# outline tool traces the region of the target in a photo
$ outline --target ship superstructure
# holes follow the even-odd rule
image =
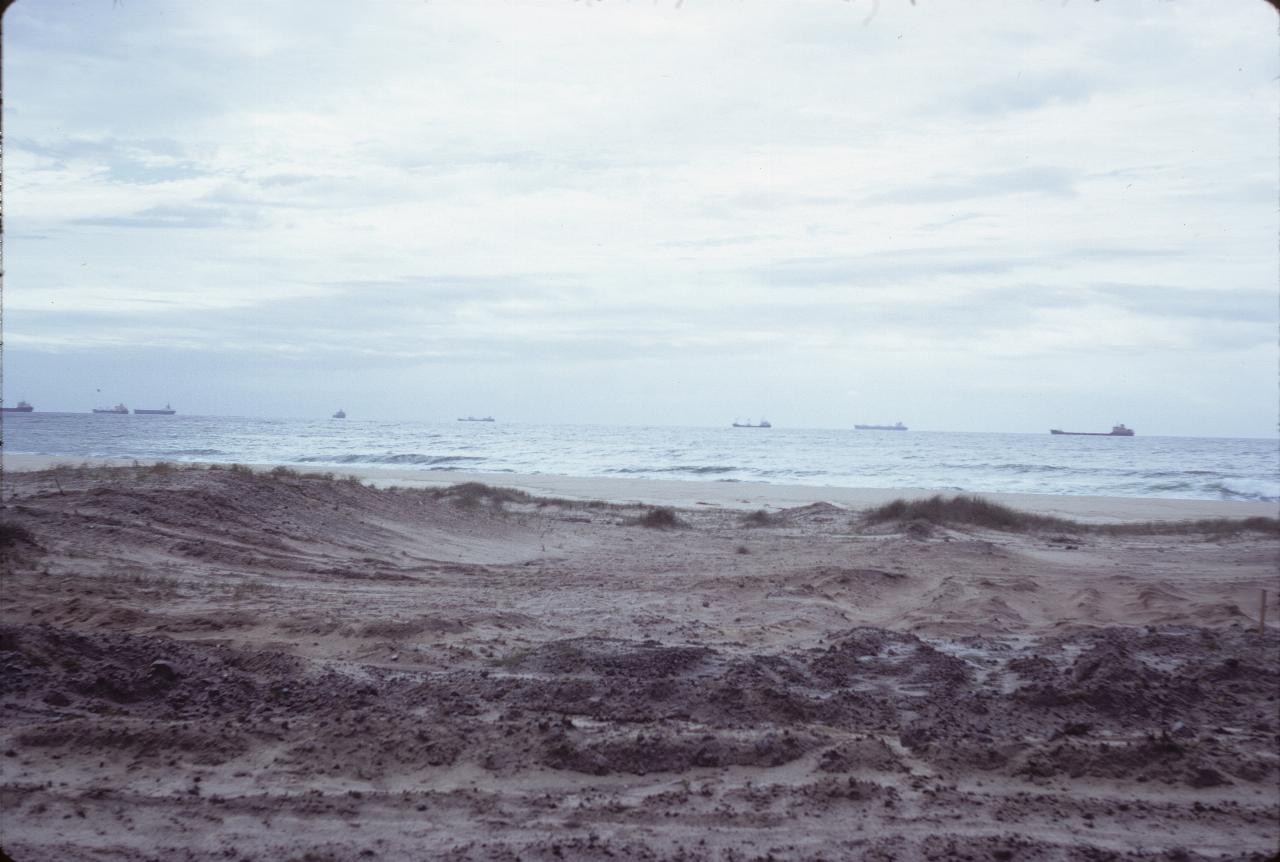
[[[1135,435],[1135,432],[1127,427],[1122,423],[1113,426],[1111,432],[1079,432],[1065,431],[1057,429],[1050,429],[1051,435],[1077,436],[1096,436],[1119,437],[1131,437]]]

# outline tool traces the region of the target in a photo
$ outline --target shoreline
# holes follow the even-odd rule
[[[1042,494],[1015,492],[954,492],[909,488],[877,488],[615,477],[577,477],[554,474],[525,474],[359,467],[312,467],[266,463],[245,465],[262,472],[281,465],[302,473],[352,475],[377,487],[439,488],[473,481],[515,489],[537,496],[667,506],[685,509],[784,509],[824,502],[854,511],[884,504],[898,498],[919,499],[939,494],[970,493],[1023,511],[1091,523],[1112,523],[1134,521],[1171,521],[1225,518],[1278,517],[1280,506],[1273,502]],[[3,470],[14,473],[37,471],[61,465],[127,466],[155,464],[155,459],[123,459],[17,454],[3,455]],[[183,462],[178,465],[209,466],[207,462]]]

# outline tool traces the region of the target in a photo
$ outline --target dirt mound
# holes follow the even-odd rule
[[[714,655],[714,651],[705,647],[666,647],[654,642],[635,643],[595,638],[582,638],[551,642],[512,659],[509,665],[516,670],[553,674],[576,674],[589,673],[604,676],[631,676],[661,678],[684,674]]]
[[[35,699],[56,707],[142,716],[191,717],[259,712],[277,707],[297,709],[339,693],[298,685],[305,678],[300,660],[280,653],[242,651],[222,645],[205,646],[158,636],[145,636],[116,633],[85,635],[43,626],[0,626],[0,670],[9,697]]]
[[[851,686],[869,678],[893,678],[900,685],[943,689],[962,685],[970,679],[970,667],[962,660],[941,652],[912,635],[873,629],[858,629],[834,641],[812,664],[814,672],[822,678],[838,685]]]
[[[797,759],[817,743],[810,734],[795,734],[789,730],[737,736],[709,733],[681,733],[663,729],[604,739],[594,739],[589,735],[562,732],[546,741],[542,762],[547,766],[601,776],[619,772],[640,775],[658,772],[686,772],[691,769],[730,766],[779,766]]]
[[[521,520],[499,511],[464,511],[430,492],[380,490],[357,483],[295,473],[255,473],[244,470],[185,468],[153,472],[147,468],[76,468],[59,473],[59,487],[52,486],[53,471],[15,476],[7,524],[41,544],[59,548],[64,555],[129,558],[146,548],[146,559],[153,562],[158,548],[178,562],[192,561],[213,569],[387,580],[407,577],[405,561],[387,558],[387,547],[409,549],[423,558],[448,560],[487,554],[497,561],[524,559],[539,544],[538,533]],[[25,552],[15,564],[34,566],[40,555]]]

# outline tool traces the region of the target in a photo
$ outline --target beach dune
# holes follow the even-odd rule
[[[1019,509],[1080,522],[1014,530],[920,518],[864,520],[868,507],[922,492],[643,481],[373,473],[351,480],[278,469],[72,465],[10,455],[5,459],[3,553],[6,599],[0,646],[3,674],[0,782],[7,813],[2,846],[14,859],[433,858],[456,859],[1133,859],[1268,858],[1280,840],[1275,717],[1280,627],[1259,625],[1261,591],[1279,590],[1280,537],[1274,523],[1185,525],[1186,519],[1274,517],[1270,504],[998,495]]]

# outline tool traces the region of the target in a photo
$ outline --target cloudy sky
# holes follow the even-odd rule
[[[937,0],[541,0],[526,2],[255,0],[19,0],[4,16],[5,179],[4,398],[74,412],[115,401],[211,414],[322,417],[340,405],[354,416],[432,420],[479,412],[524,422],[714,425],[765,414],[778,426],[832,427],[901,419],[916,429],[1044,431],[1048,426],[1104,430],[1120,420],[1148,434],[1275,436],[1278,410],[1278,60],[1276,10],[1261,0],[1018,0],[960,3]]]

